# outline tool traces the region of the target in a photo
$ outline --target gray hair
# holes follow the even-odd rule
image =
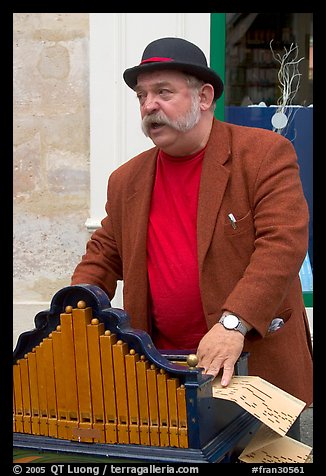
[[[186,74],[187,73],[184,74],[189,87],[191,89],[195,92],[199,92],[200,89],[206,82],[192,75]],[[216,105],[216,99],[214,99],[210,107],[210,109],[213,113],[215,111]]]

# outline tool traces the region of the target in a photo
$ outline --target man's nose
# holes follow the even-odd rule
[[[156,97],[150,96],[150,97],[148,96],[143,106],[145,111],[147,115],[148,114],[152,113],[158,109],[158,104],[155,98]]]

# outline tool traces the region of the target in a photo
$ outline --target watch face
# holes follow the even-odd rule
[[[238,318],[236,316],[232,315],[227,315],[224,319],[223,323],[226,328],[229,329],[235,329],[237,326],[239,322]]]

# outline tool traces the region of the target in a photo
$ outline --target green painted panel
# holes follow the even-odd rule
[[[303,295],[303,296],[305,307],[313,307],[313,292],[309,291],[305,292],[304,290]]]
[[[221,78],[224,83],[225,80],[225,63],[226,29],[226,13],[211,13],[210,43],[210,67],[216,71]],[[215,112],[215,117],[220,120],[224,120],[224,92],[217,102]]]

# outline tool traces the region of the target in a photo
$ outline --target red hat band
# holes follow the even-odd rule
[[[146,59],[142,60],[140,64],[148,63],[153,62],[166,62],[173,61],[173,59],[172,58],[162,57],[153,57]]]

